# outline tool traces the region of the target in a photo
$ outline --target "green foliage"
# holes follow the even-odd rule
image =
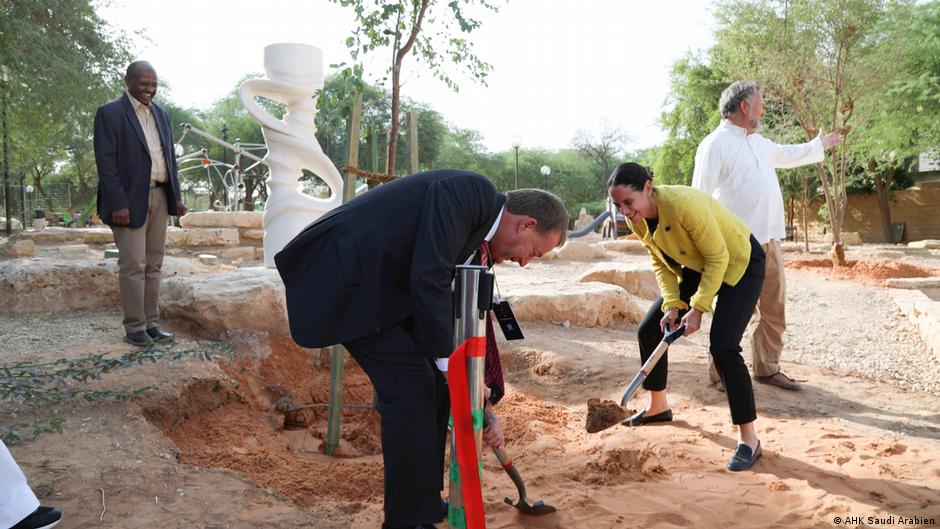
[[[0,439],[6,445],[11,446],[19,443],[25,440],[34,440],[43,434],[48,433],[62,433],[63,430],[64,420],[59,417],[54,417],[47,420],[40,420],[31,422],[0,426]]]
[[[718,101],[722,91],[731,82],[723,71],[709,63],[709,57],[689,53],[674,63],[670,79],[671,91],[664,104],[668,108],[661,114],[660,122],[667,134],[667,138],[657,150],[652,166],[658,183],[690,185],[697,146],[719,123]]]
[[[174,351],[168,348],[154,346],[133,350],[117,357],[107,357],[101,354],[71,359],[61,358],[54,361],[41,363],[21,362],[0,365],[0,400],[37,405],[56,404],[78,399],[94,402],[110,399],[127,400],[152,390],[152,386],[114,390],[108,389],[100,390],[84,387],[88,382],[100,380],[102,375],[117,369],[128,368],[148,362],[175,361],[190,357],[211,361],[211,351],[225,352],[226,348],[206,342],[199,349]],[[0,426],[0,435],[7,444],[14,444],[28,438],[34,439],[44,433],[62,431],[63,420],[54,417],[35,422]],[[32,430],[31,434],[25,434],[26,430]]]
[[[43,197],[43,178],[60,171],[79,187],[83,200],[90,200],[96,185],[96,173],[91,152],[91,125],[96,107],[120,94],[124,68],[131,61],[124,33],[107,25],[95,12],[90,0],[54,0],[35,2],[0,0],[0,64],[8,68],[10,77],[4,100],[8,114],[11,174],[21,167]]]
[[[405,57],[412,53],[439,79],[456,92],[459,87],[449,73],[449,68],[457,66],[472,79],[483,82],[491,69],[490,65],[482,61],[474,52],[472,42],[465,37],[480,26],[481,21],[470,15],[478,9],[496,11],[495,5],[488,0],[450,0],[445,3],[440,0],[334,0],[343,6],[352,8],[355,16],[355,29],[346,42],[354,61],[360,61],[363,55],[376,50],[390,51],[392,60],[385,74],[391,77],[389,133],[386,158],[385,174],[396,175],[398,134],[400,114],[400,92],[402,68]],[[352,66],[340,65],[343,78],[361,87],[364,72],[360,62]]]

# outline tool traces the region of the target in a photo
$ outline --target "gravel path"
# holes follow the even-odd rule
[[[940,361],[930,353],[918,332],[900,311],[884,289],[851,281],[828,278],[811,272],[787,270],[788,322],[783,360],[829,368],[841,372],[860,374],[901,387],[940,395]]]

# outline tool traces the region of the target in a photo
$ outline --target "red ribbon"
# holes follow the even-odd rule
[[[462,498],[468,529],[485,529],[485,523],[482,494],[471,410],[467,372],[467,357],[484,357],[486,349],[485,337],[469,337],[459,346],[450,357],[448,364],[448,381],[454,429],[453,433],[457,450],[457,459],[460,472]]]

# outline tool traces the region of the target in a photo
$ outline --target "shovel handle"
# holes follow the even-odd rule
[[[673,342],[683,335],[686,329],[685,325],[681,325],[675,329],[671,330],[667,326],[665,334],[661,341],[633,379],[624,393],[621,400],[620,404],[623,408],[632,396],[638,389],[642,383],[658,362],[669,346]]]
[[[503,446],[498,447],[493,447],[492,449],[497,459],[503,468],[507,473],[517,488],[521,501],[526,501],[526,491],[524,481],[512,462],[511,458]]]

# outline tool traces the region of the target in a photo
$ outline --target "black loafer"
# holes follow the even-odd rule
[[[646,410],[644,409],[621,422],[621,425],[628,426],[640,426],[645,424],[669,422],[673,421],[673,415],[671,409],[654,415],[646,415]]]
[[[140,347],[145,347],[151,345],[153,342],[153,340],[147,331],[139,331],[131,333],[127,333],[124,338],[125,342]]]
[[[149,328],[145,331],[153,341],[157,342],[170,340],[174,340],[174,335],[170,333],[163,332],[158,325],[153,327]]]
[[[24,519],[10,529],[50,529],[59,523],[63,516],[62,511],[53,507],[41,506]]]
[[[762,452],[760,442],[758,442],[757,448],[753,450],[745,443],[739,443],[734,453],[728,463],[727,468],[730,471],[740,471],[749,470],[761,456]]]

